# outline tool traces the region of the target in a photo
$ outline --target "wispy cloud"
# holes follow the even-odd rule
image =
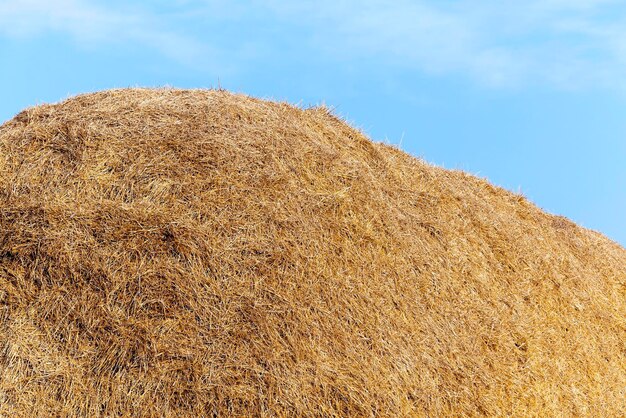
[[[27,37],[42,36],[50,32],[56,32],[68,34],[78,43],[85,45],[115,44],[134,43],[156,50],[164,55],[177,60],[192,64],[207,57],[212,52],[212,48],[203,42],[185,35],[183,30],[174,31],[164,28],[157,16],[144,11],[115,9],[113,7],[82,0],[15,0],[0,3],[0,34],[13,37]]]
[[[316,46],[345,58],[375,57],[391,65],[417,69],[433,74],[464,74],[484,84],[495,86],[516,86],[531,83],[549,83],[565,89],[593,85],[602,85],[606,87],[624,87],[623,75],[626,70],[626,8],[614,0],[529,0],[522,2],[503,2],[495,0],[424,1],[399,0],[392,2],[373,0],[352,1],[332,0],[293,2],[287,5],[282,1],[263,2],[285,19],[297,20],[315,28]]]
[[[337,64],[366,60],[383,68],[400,69],[438,75],[464,76],[481,84],[496,87],[510,87],[545,84],[567,89],[585,87],[626,88],[626,8],[617,0],[529,0],[522,2],[504,2],[497,0],[398,0],[391,2],[379,0],[304,0],[295,2],[284,0],[241,0],[230,2],[219,0],[181,0],[144,3],[147,8],[130,10],[122,2],[98,3],[94,0],[15,0],[0,3],[0,34],[15,36],[33,36],[50,31],[66,32],[82,43],[134,42],[146,46],[169,57],[200,68],[218,61],[232,66],[249,67],[252,61],[271,57],[285,60],[307,48],[310,59],[326,59]],[[164,15],[163,9],[176,10],[176,15]],[[285,44],[284,37],[293,40]]]

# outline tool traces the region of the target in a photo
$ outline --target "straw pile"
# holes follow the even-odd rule
[[[0,128],[0,416],[463,416],[486,415],[539,416],[625,416],[626,406],[626,251],[600,234],[581,228],[564,218],[546,214],[523,198],[465,173],[433,167],[394,148],[372,142],[323,108],[301,109],[219,91],[125,89],[80,96],[61,103],[27,109]]]

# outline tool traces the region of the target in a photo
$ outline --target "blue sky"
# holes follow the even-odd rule
[[[326,103],[375,140],[389,142],[438,165],[466,170],[524,195],[549,212],[565,215],[582,225],[602,232],[625,246],[626,240],[626,2],[613,0],[528,0],[521,2],[490,0],[397,0],[393,2],[370,0],[265,1],[169,0],[139,1],[59,0],[0,0],[0,120],[7,120],[23,108],[43,102],[55,102],[77,93],[116,87],[141,86],[210,87],[221,86],[234,91],[306,105]]]

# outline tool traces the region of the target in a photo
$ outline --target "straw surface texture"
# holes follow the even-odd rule
[[[58,104],[28,108],[0,127],[0,417],[71,416],[165,416],[170,417],[231,416],[564,416],[617,417],[626,415],[626,250],[617,244],[562,217],[547,214],[523,198],[466,173],[438,168],[386,145],[375,143],[322,107],[303,109],[214,90],[126,89],[82,95]]]

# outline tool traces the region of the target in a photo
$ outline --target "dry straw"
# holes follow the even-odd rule
[[[60,103],[27,109],[0,128],[0,416],[476,416],[625,416],[626,412],[626,250],[601,235],[543,212],[523,198],[465,173],[436,168],[391,147],[374,143],[322,108],[301,109],[224,92],[132,89],[84,95]]]

